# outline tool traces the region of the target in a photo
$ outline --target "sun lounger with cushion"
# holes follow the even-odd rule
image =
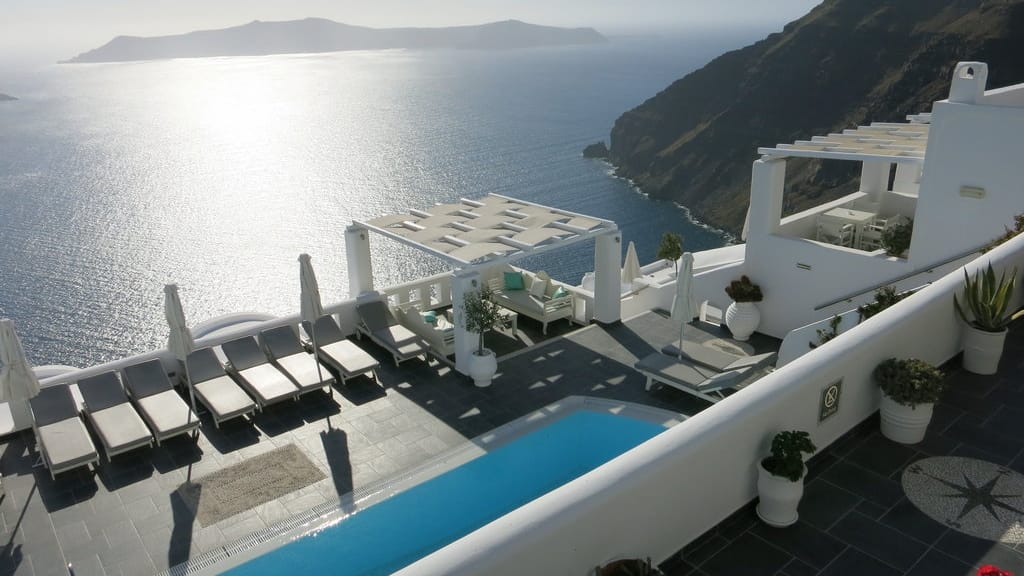
[[[403,361],[424,355],[427,351],[427,346],[420,337],[397,322],[384,301],[378,300],[373,300],[357,304],[356,310],[359,321],[357,327],[357,331],[370,337],[373,342],[386,349],[393,355],[396,366]]]
[[[647,377],[645,389],[649,391],[655,382],[663,383],[711,402],[716,402],[724,398],[724,391],[735,387],[756,367],[767,361],[764,357],[752,363],[748,360],[742,360],[733,368],[722,371],[696,363],[690,360],[659,353],[653,353],[638,361],[635,365],[636,370]]]
[[[344,334],[331,316],[323,316],[316,321],[315,327],[319,354],[322,361],[333,368],[339,375],[343,384],[348,379],[363,374],[371,374],[379,382],[376,372],[380,365],[374,358],[361,348],[346,338]]]
[[[297,397],[300,389],[279,369],[270,362],[253,336],[245,336],[220,345],[229,362],[228,372],[256,402],[261,410],[268,405]]]
[[[99,455],[79,414],[78,408],[67,385],[43,387],[37,396],[29,400],[33,421],[33,427],[41,454],[52,477],[59,473],[91,463],[98,463]]]
[[[299,389],[301,394],[315,390],[322,390],[334,383],[334,378],[328,368],[322,365],[318,365],[317,359],[305,350],[294,328],[290,326],[283,326],[262,331],[260,337],[269,354],[270,358],[292,381]]]
[[[202,348],[192,352],[187,356],[188,374],[196,397],[210,412],[218,429],[221,422],[255,412],[257,406],[253,401],[226,372],[212,348]]]
[[[759,367],[767,364],[776,357],[774,352],[750,356],[744,356],[731,353],[695,342],[684,341],[682,347],[682,358],[697,364],[715,369],[719,371],[725,371],[749,367]],[[662,353],[669,356],[676,357],[680,356],[678,342],[662,347]]]
[[[174,389],[160,360],[155,359],[124,368],[125,384],[130,396],[155,437],[157,445],[169,438],[194,431],[199,426],[200,421],[189,405]]]
[[[101,441],[108,461],[114,455],[144,446],[152,446],[153,436],[129,399],[116,372],[110,371],[78,381],[78,387],[84,401],[84,413]]]

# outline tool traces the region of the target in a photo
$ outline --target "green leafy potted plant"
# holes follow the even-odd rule
[[[857,308],[857,312],[859,317],[859,321],[863,321],[890,307],[910,295],[910,293],[898,293],[894,286],[885,286],[876,290],[874,301],[862,305]]]
[[[725,288],[725,292],[733,301],[726,310],[725,321],[735,340],[746,342],[760,324],[760,313],[755,303],[764,299],[760,286],[752,282],[748,276],[743,275],[740,279],[734,280]]]
[[[773,438],[771,444],[771,454],[759,462],[757,483],[759,498],[759,502],[756,510],[759,517],[767,524],[774,527],[783,527],[791,525],[798,520],[797,508],[803,493],[803,478],[806,472],[804,456],[813,454],[817,449],[810,439],[809,432],[794,430],[778,432]]]
[[[616,560],[595,569],[596,576],[662,576],[663,572],[652,565],[650,558],[643,559],[633,558]]]
[[[501,306],[493,300],[493,293],[490,287],[485,284],[478,291],[470,292],[465,295],[463,306],[463,325],[467,331],[478,334],[479,339],[477,349],[472,353],[468,369],[470,375],[477,387],[486,387],[490,385],[497,368],[496,356],[493,351],[485,348],[484,337],[485,333],[504,324],[504,319],[501,314]]]
[[[965,279],[962,301],[954,294],[954,307],[966,325],[963,340],[963,365],[966,370],[978,374],[994,374],[997,370],[1004,346],[1008,324],[1021,314],[1007,314],[1015,286],[1016,268],[1007,275],[1005,271],[998,279],[990,263],[985,271],[978,271],[972,279],[964,270]]]
[[[669,232],[665,232],[658,247],[656,257],[673,263],[675,274],[678,275],[678,262],[683,253],[683,240],[681,236],[677,234]]]
[[[938,368],[922,360],[890,358],[878,364],[874,371],[874,376],[882,392],[880,411],[882,434],[893,441],[905,444],[915,444],[923,440],[932,415],[934,403],[939,399],[943,388],[944,376]]]
[[[887,255],[896,257],[905,258],[909,250],[911,243],[913,231],[913,219],[907,219],[907,220],[894,225],[888,228],[883,231],[881,241]]]

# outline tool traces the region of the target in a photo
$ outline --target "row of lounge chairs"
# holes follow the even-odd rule
[[[81,413],[68,385],[45,387],[29,402],[41,456],[52,476],[67,470],[99,462],[99,455],[82,420],[83,415],[100,441],[108,462],[112,456],[196,430],[200,423],[197,416],[174,388],[161,361],[156,359],[123,368],[122,375],[114,370],[77,381],[83,401]],[[318,355],[313,357],[294,326],[284,326],[262,331],[258,336],[245,336],[220,345],[228,364],[223,365],[212,347],[194,350],[186,359],[187,370],[196,398],[210,413],[217,428],[224,421],[251,414],[277,402],[296,398],[314,390],[329,390],[338,378],[342,382],[359,375],[369,374],[375,378],[379,362],[347,339],[332,317],[324,316],[305,331],[317,331]]]
[[[667,385],[713,403],[725,398],[725,392],[736,387],[755,371],[768,365],[775,357],[775,352],[749,356],[740,356],[685,340],[664,346],[661,351],[650,354],[636,362],[635,369],[647,378],[645,389],[649,391],[655,382]]]

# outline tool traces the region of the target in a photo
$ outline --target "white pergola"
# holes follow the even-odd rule
[[[759,153],[766,156],[797,157],[867,161],[879,161],[901,163],[923,164],[925,156],[930,125],[930,116],[925,114],[908,116],[910,123],[885,123],[879,122],[822,136],[815,136],[810,140],[799,140],[791,144],[779,144],[774,147],[763,147],[758,149]]]
[[[620,286],[621,234],[613,221],[585,215],[495,194],[476,200],[462,199],[457,203],[436,205],[363,221],[354,221],[346,233],[350,294],[357,297],[374,291],[368,232],[374,232],[432,255],[453,265],[452,302],[458,311],[466,294],[480,288],[480,272],[486,269],[588,240],[595,239],[595,320],[602,323],[612,323],[620,320]],[[455,331],[456,369],[465,374],[467,361],[477,338],[456,322]]]

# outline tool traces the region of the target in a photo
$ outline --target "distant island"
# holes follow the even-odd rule
[[[349,25],[321,18],[308,18],[302,20],[278,22],[255,21],[244,25],[225,29],[190,32],[186,34],[146,38],[127,36],[118,36],[103,46],[81,54],[61,63],[86,63],[225,56],[243,56],[300,53],[314,53],[355,50],[400,49],[510,49],[549,46],[595,44],[607,42],[605,37],[592,28],[563,28],[535,25],[513,20],[478,25],[440,28],[402,28],[380,29]]]
[[[6,94],[0,93],[0,102],[7,101],[13,101],[18,99],[14,97]]]

